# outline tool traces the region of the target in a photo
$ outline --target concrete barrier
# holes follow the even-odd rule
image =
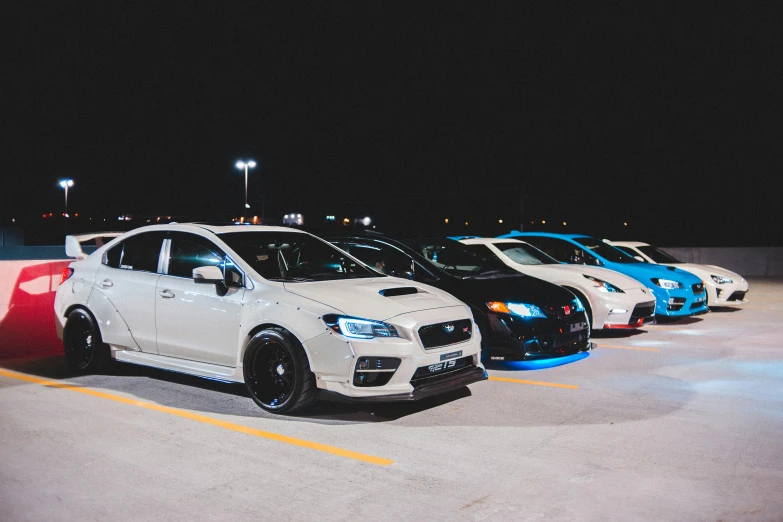
[[[733,271],[743,276],[783,276],[783,247],[660,247],[681,261],[709,265],[716,265]]]

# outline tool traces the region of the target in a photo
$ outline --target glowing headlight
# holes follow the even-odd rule
[[[663,288],[670,289],[676,289],[683,288],[683,285],[679,282],[671,280],[655,278],[652,278],[651,281],[658,286]]]
[[[734,281],[730,279],[719,275],[711,275],[712,280],[716,283],[719,284],[724,284],[731,283]]]
[[[615,293],[623,293],[625,292],[612,284],[594,277],[584,274],[583,273],[583,277],[593,282],[599,291]]]
[[[394,326],[382,322],[331,314],[323,316],[324,322],[334,331],[350,338],[367,339],[378,337],[400,337]]]
[[[531,304],[504,302],[488,302],[487,305],[489,309],[496,312],[512,314],[524,317],[546,318],[546,316],[539,307]]]

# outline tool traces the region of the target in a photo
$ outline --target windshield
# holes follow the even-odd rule
[[[667,253],[653,246],[639,246],[638,249],[647,256],[657,263],[680,263],[682,262]]]
[[[560,264],[558,261],[532,246],[525,243],[515,243],[510,242],[506,243],[493,243],[493,246],[500,250],[515,263],[526,265],[537,265]]]
[[[639,261],[626,254],[620,250],[601,241],[595,238],[589,237],[579,237],[573,239],[584,247],[601,257],[611,262],[622,263],[639,263]]]
[[[304,233],[286,232],[230,232],[218,236],[265,279],[276,281],[297,282],[320,281],[354,278],[384,277],[355,261],[333,246],[315,237]]]
[[[483,248],[478,251],[471,251],[462,244],[456,241],[448,239],[417,239],[406,241],[406,244],[418,252],[433,265],[455,276],[464,277],[519,276],[519,273],[507,266],[501,261],[488,248]]]

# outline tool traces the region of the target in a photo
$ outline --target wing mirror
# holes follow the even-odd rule
[[[224,283],[224,279],[223,274],[220,268],[216,266],[204,266],[193,269],[192,273],[194,282],[202,284],[219,284]]]

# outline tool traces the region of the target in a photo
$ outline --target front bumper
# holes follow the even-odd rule
[[[725,284],[717,284],[712,281],[708,281],[706,285],[706,289],[708,293],[708,305],[716,307],[733,306],[740,306],[749,302],[745,297],[749,289],[749,285],[746,281],[742,281]]]
[[[709,311],[707,304],[707,295],[704,289],[701,293],[695,294],[692,288],[688,287],[677,289],[667,289],[659,287],[651,283],[651,290],[656,298],[656,315],[671,317],[682,317],[701,314]]]
[[[622,293],[606,293],[600,295],[600,300],[595,300],[592,311],[593,319],[592,329],[637,328],[654,321],[655,309],[655,296],[645,289],[640,287],[626,290]]]
[[[514,361],[562,357],[589,350],[590,329],[586,316],[583,312],[576,312],[567,317],[541,319],[537,318],[530,319],[502,313],[487,313],[487,324],[482,326],[483,346],[489,359],[495,361]]]

